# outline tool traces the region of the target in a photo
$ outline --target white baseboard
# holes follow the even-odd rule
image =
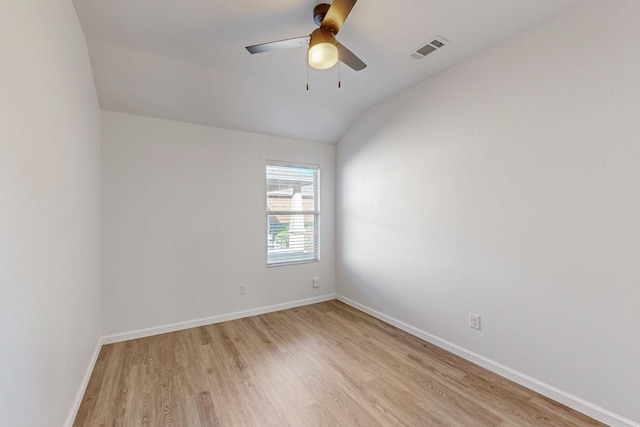
[[[497,374],[556,401],[575,410],[611,426],[622,427],[640,427],[640,424],[554,387],[466,349],[391,317],[339,294],[335,298],[344,303],[411,334]]]
[[[65,427],[72,427],[81,404],[91,376],[98,358],[98,357],[104,341],[100,337],[96,345],[88,366],[83,377],[79,388],[74,399],[73,403],[66,420],[64,424]]]
[[[322,296],[262,307],[203,318],[160,326],[111,335],[107,335],[102,338],[103,344],[109,344],[156,335],[197,327],[254,316],[297,307],[328,301],[336,299],[336,294],[328,294]]]

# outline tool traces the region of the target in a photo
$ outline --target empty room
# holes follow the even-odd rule
[[[0,410],[3,425],[14,427],[161,426],[640,426],[640,2],[632,0],[411,0],[392,2],[377,0],[209,0],[3,0],[0,15]]]

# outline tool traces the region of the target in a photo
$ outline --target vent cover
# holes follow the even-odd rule
[[[415,60],[420,60],[432,53],[442,48],[449,43],[447,40],[439,36],[434,36],[431,41],[412,52],[408,56]]]

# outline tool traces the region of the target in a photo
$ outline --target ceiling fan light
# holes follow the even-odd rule
[[[328,43],[320,43],[309,49],[308,58],[309,64],[314,68],[324,70],[333,67],[337,63],[338,55],[337,47],[335,45]]]
[[[309,46],[308,55],[308,62],[311,67],[318,69],[327,69],[332,67],[338,62],[338,51],[334,35],[328,30],[321,28],[315,30],[312,34]]]

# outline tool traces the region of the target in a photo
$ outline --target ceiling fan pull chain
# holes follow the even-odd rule
[[[341,65],[339,60],[338,65],[339,78],[338,81],[338,88],[341,88]]]
[[[306,90],[309,91],[309,65],[307,61],[306,70]]]

